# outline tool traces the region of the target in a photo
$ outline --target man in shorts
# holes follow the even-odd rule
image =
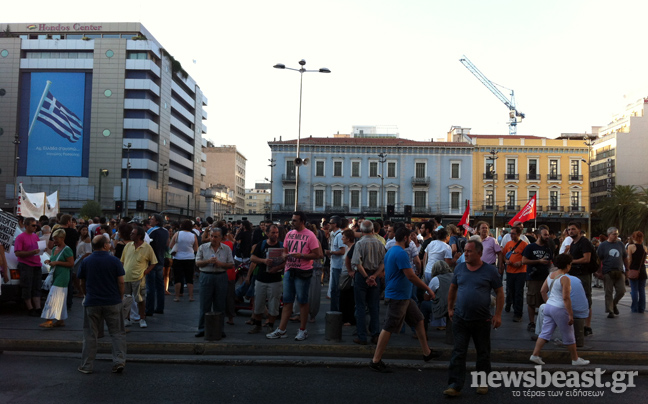
[[[136,226],[132,231],[130,237],[132,241],[125,246],[122,254],[121,261],[124,267],[125,273],[124,282],[125,280],[124,300],[123,304],[124,318],[128,315],[133,300],[136,302],[140,318],[140,328],[147,328],[145,307],[146,287],[144,277],[151,272],[157,263],[157,259],[155,253],[150,245],[144,242],[144,238],[146,233],[142,227]]]
[[[527,330],[532,332],[535,331],[535,319],[536,311],[544,302],[543,298],[540,292],[542,285],[549,274],[549,270],[553,257],[552,249],[548,246],[549,232],[547,227],[540,227],[540,235],[536,241],[526,246],[522,253],[522,265],[527,265],[527,300],[529,319]]]
[[[386,288],[385,293],[385,299],[390,299],[384,324],[379,336],[373,359],[370,365],[370,369],[384,373],[392,372],[381,359],[392,333],[400,331],[405,321],[410,327],[416,327],[416,333],[424,354],[423,360],[427,362],[440,356],[439,352],[433,351],[428,345],[423,322],[424,318],[417,305],[411,297],[412,284],[426,291],[428,297],[435,298],[434,293],[415,273],[410,262],[409,256],[405,250],[409,245],[409,237],[410,231],[404,227],[400,227],[396,232],[395,238],[396,244],[386,254],[384,259]]]

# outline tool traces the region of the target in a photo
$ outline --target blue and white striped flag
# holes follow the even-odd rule
[[[37,119],[51,128],[58,134],[73,143],[78,141],[82,136],[83,129],[81,120],[71,111],[67,108],[48,91],[47,95],[43,101],[42,105],[38,113]]]

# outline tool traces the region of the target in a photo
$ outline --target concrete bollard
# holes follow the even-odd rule
[[[454,345],[454,340],[452,328],[452,321],[446,313],[446,322],[445,343],[450,345]]]
[[[581,318],[574,318],[574,325],[573,323],[576,342],[576,346],[579,347],[583,347],[585,338],[584,337],[584,332],[585,320],[587,319]]]
[[[338,342],[342,340],[342,331],[343,325],[342,316],[343,316],[342,312],[332,311],[327,311],[325,317],[325,339],[328,341],[333,341]]]
[[[205,314],[205,318],[204,327],[205,334],[204,339],[208,341],[217,341],[221,340],[223,332],[224,320],[224,316],[222,312],[210,312]]]

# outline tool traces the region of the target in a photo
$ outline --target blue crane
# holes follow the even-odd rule
[[[506,105],[509,110],[509,119],[508,123],[509,127],[509,135],[517,135],[517,124],[522,122],[525,117],[525,114],[517,110],[515,100],[514,90],[498,85],[489,80],[464,54],[459,61],[484,85],[502,102]],[[497,88],[498,86],[510,91],[510,100]]]

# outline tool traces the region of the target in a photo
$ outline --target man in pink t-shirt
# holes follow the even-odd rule
[[[40,250],[38,246],[39,238],[35,232],[37,226],[35,218],[29,217],[24,219],[25,231],[16,237],[14,244],[14,250],[17,258],[20,277],[20,285],[23,299],[29,311],[29,316],[40,317],[41,307],[40,299],[41,295],[42,276],[40,254]]]
[[[295,299],[300,303],[300,329],[294,340],[302,341],[308,338],[306,326],[309,310],[308,300],[310,284],[313,273],[313,260],[323,258],[323,252],[315,234],[306,228],[306,215],[301,211],[293,213],[292,222],[294,229],[287,233],[284,242],[284,254],[286,258],[285,271],[283,282],[283,301],[284,305],[279,328],[265,336],[269,339],[287,338],[286,330],[289,318],[292,312]]]

